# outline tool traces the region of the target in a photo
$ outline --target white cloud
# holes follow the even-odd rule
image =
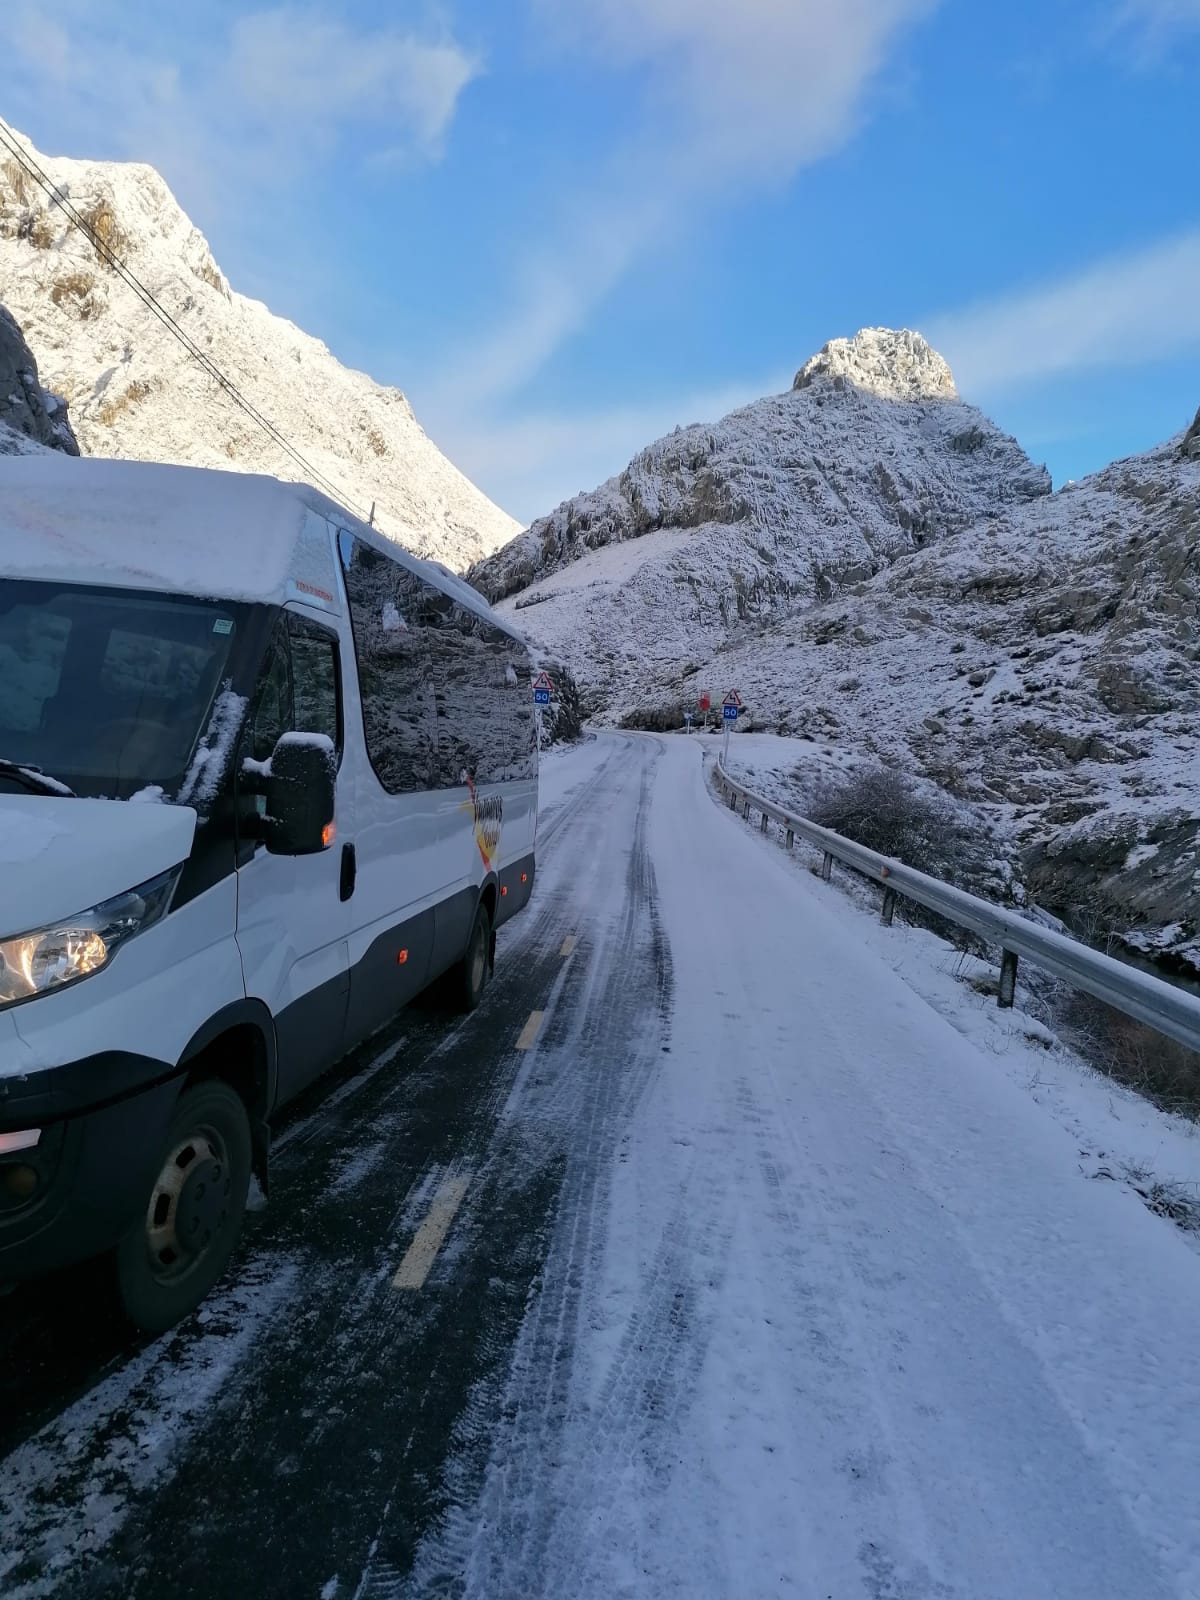
[[[536,248],[515,265],[511,304],[500,326],[473,344],[446,388],[496,398],[519,388],[577,328],[633,262],[664,240],[675,240],[714,209],[761,187],[787,181],[802,167],[832,152],[855,131],[900,32],[934,9],[936,0],[682,0],[530,0],[550,49],[579,52],[595,68],[619,69],[636,78],[626,140],[601,170],[582,177],[577,193],[541,231]]]
[[[962,393],[986,394],[1073,372],[1135,366],[1200,351],[1200,233],[1198,229],[1159,242],[1136,253],[1113,257],[1058,281],[930,319],[924,330],[950,363]]]
[[[98,144],[152,162],[175,184],[213,196],[225,188],[235,210],[248,186],[288,180],[344,144],[354,161],[381,156],[437,160],[463,90],[480,69],[480,63],[445,33],[419,34],[406,27],[356,28],[329,9],[284,7],[254,11],[217,3],[203,19],[142,0],[61,0],[51,17],[33,0],[11,0],[0,8],[0,59],[9,70],[6,113],[47,145],[75,144],[80,155],[96,153]],[[57,132],[53,142],[40,130],[49,123]]]
[[[478,63],[450,40],[425,40],[400,30],[354,31],[342,21],[288,7],[242,17],[233,25],[227,73],[246,107],[278,136],[283,124],[290,138],[327,134],[349,123],[368,124],[384,131],[392,142],[401,134],[423,156],[438,154],[464,88],[478,72]]]
[[[1200,0],[1124,0],[1117,12],[1117,23],[1139,24],[1159,32],[1200,27]]]

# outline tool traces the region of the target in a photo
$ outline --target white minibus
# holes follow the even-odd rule
[[[462,1008],[476,1007],[494,964],[496,929],[525,906],[533,889],[538,788],[530,658],[524,641],[466,583],[410,554],[312,489],[270,479],[162,465],[35,456],[0,459],[0,1285],[110,1252],[123,1309],[145,1331],[164,1330],[198,1303],[226,1267],[240,1230],[252,1171],[266,1184],[271,1122],[280,1108],[436,979]]]

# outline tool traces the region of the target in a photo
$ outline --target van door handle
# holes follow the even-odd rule
[[[355,846],[351,843],[344,843],[342,849],[340,868],[340,900],[344,902],[348,901],[354,893],[357,871]]]

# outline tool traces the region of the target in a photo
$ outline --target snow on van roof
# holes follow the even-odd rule
[[[261,476],[174,465],[49,455],[0,458],[0,576],[158,590],[232,601],[282,603],[288,596],[288,581],[301,532],[313,512],[381,549],[519,639],[510,621],[496,616],[479,593],[444,568],[418,558],[311,487]]]

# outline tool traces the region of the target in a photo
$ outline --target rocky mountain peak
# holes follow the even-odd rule
[[[1198,409],[1193,423],[1184,436],[1182,450],[1185,459],[1200,459],[1200,409]]]
[[[953,401],[959,399],[954,378],[944,358],[917,331],[867,327],[850,338],[832,339],[798,371],[793,387],[796,391],[808,388],[819,379],[830,379],[839,386],[850,384],[886,399],[898,401],[932,400]]]
[[[7,304],[38,354],[43,382],[65,400],[85,454],[159,461],[290,477],[311,475],[329,481],[352,510],[377,505],[377,527],[411,549],[460,570],[497,549],[519,531],[518,525],[458,471],[425,434],[402,392],[340,365],[325,344],[236,291],[221,271],[207,242],[157,172],[147,165],[46,157],[18,134],[16,141],[70,203],[75,216],[51,202],[16,155],[0,160],[0,283]],[[186,335],[299,452],[312,471],[306,472],[225,393],[112,267],[113,256],[126,263]]]

